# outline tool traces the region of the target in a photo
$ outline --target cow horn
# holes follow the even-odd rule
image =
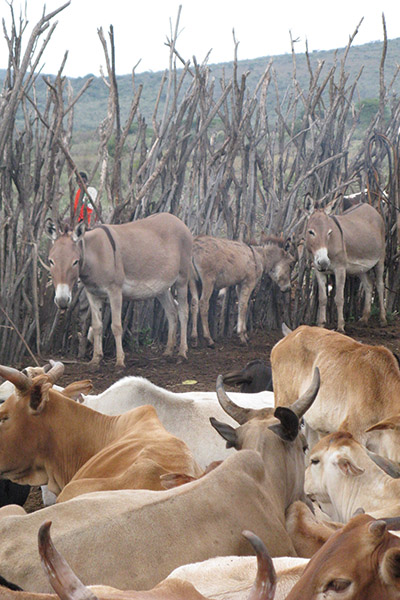
[[[309,387],[292,405],[288,407],[295,413],[300,420],[308,409],[310,408],[316,397],[318,393],[320,385],[320,372],[317,366],[314,371],[313,378]]]
[[[30,389],[31,385],[31,379],[24,374],[16,369],[0,365],[0,376],[9,381],[14,385],[17,390],[21,392],[25,392]]]
[[[50,531],[51,521],[46,521],[41,526],[39,530],[38,539],[39,552],[41,559],[42,565],[52,587],[61,600],[97,600],[97,598],[79,579],[74,573],[68,564],[54,546],[50,536]]]
[[[367,450],[367,453],[371,460],[387,474],[391,477],[395,479],[400,478],[400,467],[399,463],[393,461],[387,458],[373,452]]]
[[[51,368],[47,373],[47,375],[49,379],[53,384],[62,376],[64,372],[64,368],[65,368],[62,362],[56,362],[52,360],[50,360]]]
[[[246,530],[241,533],[252,545],[257,555],[257,572],[255,581],[249,596],[247,600],[273,600],[277,582],[277,577],[273,562],[262,540],[252,532]]]
[[[224,389],[223,382],[223,376],[219,375],[217,378],[216,387],[216,391],[218,400],[223,410],[237,422],[241,425],[247,422],[252,415],[254,414],[254,410],[252,409],[241,407],[233,403],[229,398]]]
[[[380,520],[375,520],[370,523],[369,528],[370,533],[375,537],[373,538],[379,539],[383,538],[384,535],[387,529],[387,525],[385,521],[382,519],[378,519]]]
[[[400,517],[390,517],[386,518],[381,518],[380,520],[385,522],[389,530],[397,531],[400,530]]]

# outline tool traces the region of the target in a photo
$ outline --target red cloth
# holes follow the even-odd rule
[[[79,187],[78,189],[75,196],[74,209],[74,215],[76,215],[77,210],[80,198],[81,190]],[[82,202],[80,211],[78,221],[84,221],[85,215],[85,202]],[[90,226],[91,216],[93,209],[86,206],[87,216],[87,222]],[[84,194],[84,192],[81,193]]]

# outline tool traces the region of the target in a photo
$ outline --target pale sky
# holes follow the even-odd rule
[[[73,78],[89,74],[100,75],[100,65],[104,65],[103,51],[97,32],[101,26],[107,39],[110,24],[114,26],[117,74],[129,74],[136,63],[141,60],[135,72],[163,70],[168,67],[168,50],[164,43],[170,32],[170,23],[175,24],[179,6],[182,5],[177,49],[186,60],[195,55],[200,63],[211,49],[209,64],[230,61],[233,57],[232,28],[239,43],[238,54],[239,59],[257,58],[290,52],[290,30],[294,39],[299,38],[295,52],[304,52],[307,39],[309,51],[334,49],[344,47],[360,20],[365,17],[353,44],[358,45],[371,41],[383,41],[382,11],[385,15],[388,39],[400,37],[400,0],[382,0],[375,2],[360,0],[341,0],[327,2],[312,0],[272,0],[140,0],[71,0],[71,4],[56,17],[58,24],[43,59],[43,73],[52,74],[57,73],[65,51],[70,51],[63,74]],[[25,41],[42,14],[44,3],[40,0],[26,0],[28,21]],[[0,68],[6,68],[8,53],[3,35],[0,35]],[[0,0],[1,15],[9,29],[10,20],[7,0]],[[65,4],[62,0],[46,0],[46,14]],[[17,19],[24,4],[25,0],[12,0]]]

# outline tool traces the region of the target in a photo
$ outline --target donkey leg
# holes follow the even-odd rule
[[[189,288],[191,295],[191,299],[190,310],[192,322],[191,327],[191,343],[192,347],[197,347],[198,343],[198,331],[197,327],[199,307],[199,300],[197,286],[196,282],[191,278],[189,281]]]
[[[237,332],[239,337],[242,344],[247,344],[248,340],[247,330],[246,326],[246,322],[249,299],[254,287],[250,286],[246,286],[242,284],[239,288],[238,311],[238,315]]]
[[[380,311],[380,323],[385,326],[387,325],[387,321],[385,304],[384,297],[384,276],[383,278],[384,270],[384,258],[380,261],[379,261],[375,268],[376,278],[376,283],[379,301]]]
[[[167,318],[168,324],[168,334],[167,345],[163,355],[167,356],[171,356],[173,353],[176,341],[177,323],[177,311],[174,300],[171,293],[170,289],[167,290],[158,295],[157,297],[161,304],[165,312]]]
[[[316,275],[318,286],[318,305],[317,326],[322,327],[326,324],[326,311],[327,299],[326,286],[327,278],[326,274],[316,271]]]
[[[214,281],[210,282],[206,282],[202,279],[202,291],[199,303],[201,320],[203,331],[203,335],[209,347],[214,347],[214,341],[211,336],[209,329],[208,320],[209,304],[210,300],[214,287]]]
[[[125,367],[125,354],[123,350],[122,343],[122,293],[121,288],[114,288],[109,291],[109,296],[111,311],[111,329],[115,339],[116,351],[116,367]]]
[[[364,293],[365,297],[364,300],[364,304],[362,316],[359,320],[360,323],[367,324],[370,315],[372,298],[373,285],[370,277],[368,273],[363,273],[359,275],[359,276]]]
[[[177,281],[176,287],[178,307],[177,307],[180,326],[180,339],[179,356],[186,360],[188,348],[187,339],[188,308],[188,286],[187,282],[183,283]]]
[[[344,299],[344,290],[346,275],[346,271],[343,267],[335,271],[335,281],[336,287],[335,302],[337,310],[337,314],[338,322],[337,330],[344,333],[345,329],[344,330],[345,325],[343,313]]]
[[[92,359],[89,364],[94,367],[98,366],[103,356],[102,343],[102,307],[103,303],[101,298],[93,295],[86,290],[86,294],[90,305],[92,321],[91,326],[91,333],[93,337],[93,354]]]

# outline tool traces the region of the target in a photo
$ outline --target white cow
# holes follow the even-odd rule
[[[257,569],[257,558],[253,556],[226,556],[209,559],[201,562],[184,565],[173,570],[167,579],[173,578],[189,582],[202,594],[207,597],[222,599],[247,600],[255,580]],[[304,558],[281,557],[272,559],[278,580],[274,600],[284,600],[291,589],[300,578],[309,560]]]
[[[117,415],[136,407],[148,404],[154,406],[161,422],[168,431],[186,442],[199,465],[204,468],[214,461],[224,459],[235,451],[226,448],[226,443],[215,431],[211,426],[209,419],[213,417],[233,425],[235,421],[228,416],[219,405],[216,392],[193,392],[175,393],[155,385],[143,377],[129,376],[121,379],[99,395],[82,395],[83,404],[99,412],[110,415]],[[235,403],[246,408],[274,407],[274,397],[273,392],[265,391],[253,394],[230,392],[229,396]]]
[[[365,448],[353,438],[349,432],[335,432],[321,439],[310,452],[310,463],[306,470],[305,491],[318,502],[323,510],[333,519],[345,523],[349,521],[357,509],[361,508],[375,518],[392,517],[400,515],[400,480],[391,477],[372,461]]]

